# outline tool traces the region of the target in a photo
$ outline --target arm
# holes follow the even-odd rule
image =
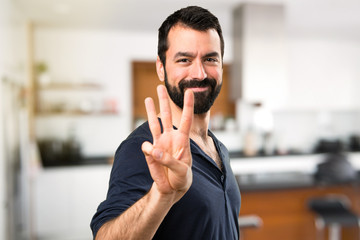
[[[99,230],[96,236],[96,240],[109,239],[151,239],[162,221],[173,204],[170,198],[161,197],[161,194],[157,191],[155,186],[153,185],[149,192],[122,214],[118,217],[104,224]]]
[[[145,103],[148,116],[149,126],[154,140],[152,145],[150,142],[144,142],[142,146],[142,150],[144,154],[152,177],[154,182],[148,193],[118,217],[104,224],[99,230],[96,236],[96,240],[129,239],[151,239],[171,207],[185,194],[192,184],[192,173],[191,169],[192,163],[189,135],[193,117],[193,107],[194,99],[192,91],[186,91],[184,99],[184,108],[178,131],[173,129],[171,112],[168,95],[164,86],[158,86],[158,94],[160,105],[160,112],[164,131],[162,134],[156,113],[154,104],[151,98],[146,98]]]

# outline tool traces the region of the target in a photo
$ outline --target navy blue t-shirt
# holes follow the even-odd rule
[[[212,137],[222,162],[222,169],[220,170],[214,161],[206,154],[201,149],[194,141],[190,140],[191,150],[193,160],[192,164],[193,180],[191,187],[188,191],[170,210],[159,227],[153,239],[190,240],[208,239],[217,240],[239,240],[238,218],[240,209],[240,194],[238,186],[230,166],[228,152],[224,145],[209,131],[209,135]],[[137,128],[125,141],[124,140],[116,151],[114,163],[111,173],[108,192],[106,200],[100,204],[91,222],[94,239],[97,232],[104,223],[120,215],[148,192],[153,183],[141,146],[144,141],[152,142],[152,136],[147,122]]]

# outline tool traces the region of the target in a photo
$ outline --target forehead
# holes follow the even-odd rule
[[[221,51],[221,47],[220,38],[216,30],[214,29],[209,29],[205,31],[199,31],[183,25],[177,24],[171,28],[169,32],[167,42],[168,40],[168,53],[172,53],[180,51],[194,51],[216,52],[220,55]]]

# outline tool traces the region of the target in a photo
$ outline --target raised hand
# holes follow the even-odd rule
[[[173,196],[174,202],[178,201],[186,192],[190,187],[192,183],[192,159],[190,149],[190,138],[189,138],[193,115],[194,96],[192,90],[186,90],[184,98],[184,105],[179,128],[175,130],[172,123],[172,117],[169,100],[166,88],[160,84],[157,89],[160,107],[160,115],[163,127],[163,133],[161,133],[161,128],[157,116],[153,100],[148,97],[145,102],[149,125],[153,138],[153,145],[149,142],[144,142],[142,148],[152,177],[155,185],[160,194]]]

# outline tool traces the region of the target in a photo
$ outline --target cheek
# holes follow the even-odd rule
[[[213,78],[216,79],[216,80],[221,82],[222,76],[223,71],[222,68],[211,68],[211,67],[207,69],[206,72],[209,78]]]
[[[171,68],[173,69],[169,69],[168,74],[168,79],[170,83],[176,84],[183,79],[187,79],[187,70],[184,68]]]

